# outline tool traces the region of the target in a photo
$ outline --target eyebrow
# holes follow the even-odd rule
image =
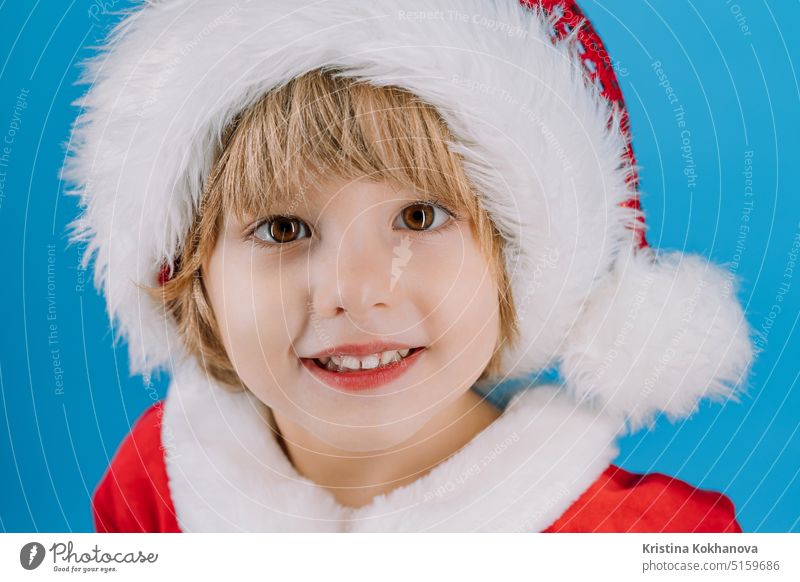
[[[299,194],[291,200],[304,202],[294,204],[294,209],[286,210],[292,207],[292,203],[288,203],[283,200],[277,200],[274,198],[270,198],[262,203],[256,208],[248,213],[248,219],[255,219],[259,217],[275,215],[291,215],[297,212],[297,208],[312,209],[319,206],[318,197],[303,196]],[[425,191],[410,187],[400,187],[393,190],[399,200],[400,199],[427,201],[443,204],[447,204],[447,198],[436,192]],[[322,207],[326,204],[328,200],[322,200]]]

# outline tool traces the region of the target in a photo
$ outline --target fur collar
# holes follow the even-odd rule
[[[375,498],[369,505],[355,509],[341,506],[329,492],[297,473],[274,437],[267,408],[250,393],[230,393],[213,383],[191,359],[175,371],[165,403],[162,436],[170,492],[182,532],[218,532],[451,531],[539,532],[547,528],[598,478],[617,454],[615,423],[601,414],[577,405],[555,385],[539,386],[514,394],[500,417],[455,454],[412,483]]]

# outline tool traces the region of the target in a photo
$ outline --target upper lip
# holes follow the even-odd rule
[[[329,348],[306,357],[312,359],[335,356],[354,356],[359,357],[388,351],[410,349],[422,346],[410,346],[406,344],[394,342],[375,342],[360,344],[343,344],[335,347]]]

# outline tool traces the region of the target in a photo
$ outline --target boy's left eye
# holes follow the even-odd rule
[[[306,223],[298,218],[291,216],[274,216],[263,221],[253,229],[251,234],[259,243],[274,246],[291,243],[309,234],[310,229]],[[411,230],[422,232],[436,230],[455,215],[438,205],[426,202],[416,202],[402,209],[397,219],[409,226]]]
[[[404,222],[410,226],[412,230],[423,231],[434,230],[442,225],[451,215],[448,211],[435,204],[424,202],[416,202],[403,209],[398,217]]]

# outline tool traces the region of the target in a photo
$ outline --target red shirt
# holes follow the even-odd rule
[[[545,532],[741,532],[732,502],[723,494],[694,487],[685,482],[660,473],[634,474],[611,464],[600,476]],[[157,412],[162,403],[155,403],[139,418],[120,446],[94,493],[92,504],[95,527],[98,532],[180,532],[169,490],[161,437],[161,415]]]

